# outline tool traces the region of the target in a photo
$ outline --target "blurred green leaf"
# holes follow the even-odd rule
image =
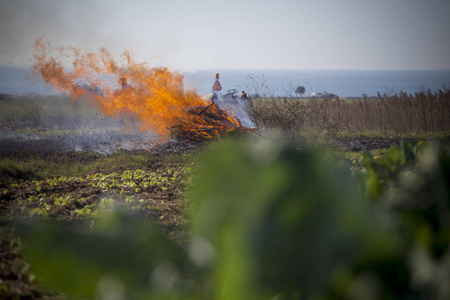
[[[363,156],[364,174],[351,174],[349,170],[338,167],[319,152],[299,149],[295,146],[261,140],[252,143],[224,142],[211,145],[200,153],[201,166],[195,175],[189,194],[192,202],[191,241],[185,248],[175,244],[162,234],[163,230],[143,216],[124,212],[104,214],[94,220],[93,230],[87,223],[44,221],[29,223],[21,222],[17,225],[29,262],[38,279],[49,286],[76,295],[107,298],[114,294],[133,299],[394,299],[447,299],[450,295],[450,190],[450,157],[448,149],[421,142],[414,147],[406,143],[388,150],[385,155],[375,158],[368,153]]]
[[[153,269],[162,261],[169,261],[178,262],[181,258],[181,249],[162,234],[160,229],[142,216],[111,212],[95,220],[95,225],[91,232],[86,224],[77,225],[70,222],[56,221],[40,221],[27,224],[23,223],[17,225],[17,229],[23,240],[26,256],[38,278],[45,284],[55,289],[77,295],[81,295],[89,297],[95,296],[99,282],[105,276],[111,276],[126,286],[129,293],[135,294],[148,289],[150,275]]]
[[[349,263],[353,258],[359,257],[364,241],[379,227],[369,202],[361,200],[362,196],[358,191],[357,182],[348,171],[340,169],[317,153],[299,150],[293,147],[261,142],[255,145],[243,147],[232,143],[226,143],[214,151],[214,155],[204,162],[204,166],[197,175],[197,179],[192,190],[192,197],[197,200],[194,210],[193,230],[213,244],[217,252],[214,289],[224,292],[237,286],[233,284],[235,277],[245,281],[245,292],[235,294],[231,293],[219,298],[238,297],[232,299],[244,299],[248,293],[263,290],[273,296],[279,293],[290,295],[299,294],[305,297],[318,294],[328,287],[334,269],[339,265]]]

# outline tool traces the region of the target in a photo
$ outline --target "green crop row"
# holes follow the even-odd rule
[[[185,244],[175,244],[145,216],[120,212],[99,215],[88,229],[73,230],[70,223],[42,223],[17,227],[36,276],[55,289],[83,297],[95,297],[100,288],[112,293],[119,285],[121,294],[130,299],[415,299],[448,299],[450,274],[450,151],[444,147],[420,143],[415,146],[405,143],[375,157],[367,153],[362,158],[362,171],[337,166],[320,153],[261,141],[256,145],[224,143],[205,156],[201,167],[197,171],[189,193],[192,211],[189,229],[193,238]],[[123,182],[150,180],[157,176],[143,172],[127,172],[111,176],[111,181],[125,176]],[[114,204],[113,198],[104,198],[99,206],[107,208]],[[98,173],[96,182],[108,182],[107,178]],[[80,213],[93,214],[92,208],[86,206]],[[135,197],[127,197],[125,203],[136,203]],[[170,182],[169,171],[162,174]]]
[[[21,181],[17,183],[10,184],[8,188],[2,189],[2,195],[8,199],[15,198],[18,192],[26,188],[26,199],[15,202],[11,212],[12,216],[18,212],[23,215],[47,217],[52,216],[69,216],[75,218],[90,216],[95,217],[101,211],[116,205],[132,210],[153,207],[145,202],[154,193],[163,193],[170,188],[171,193],[180,193],[191,180],[192,167],[175,167],[170,165],[165,168],[161,168],[155,171],[148,171],[140,169],[134,170],[125,170],[121,172],[112,172],[108,174],[99,172],[84,176],[61,176],[43,180]],[[92,195],[87,201],[85,197],[76,198],[70,193],[58,191],[66,189],[75,189],[79,186],[88,186],[93,188],[86,191]],[[97,197],[95,190],[112,194],[117,193],[116,197]],[[137,195],[143,193],[141,199],[136,199]]]

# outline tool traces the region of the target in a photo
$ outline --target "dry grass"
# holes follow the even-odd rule
[[[424,91],[413,95],[402,92],[397,95],[380,95],[375,99],[364,98],[356,100],[330,99],[269,98],[261,99],[255,99],[253,105],[248,110],[256,126],[264,132],[280,134],[290,140],[296,140],[308,138],[315,138],[319,135],[325,134],[335,136],[369,133],[380,136],[409,136],[413,135],[433,137],[442,136],[448,136],[450,129],[450,90],[446,88],[435,93]]]

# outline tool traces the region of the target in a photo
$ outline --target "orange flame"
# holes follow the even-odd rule
[[[206,107],[207,103],[195,90],[185,90],[184,85],[184,76],[165,67],[151,68],[145,63],[140,63],[135,61],[131,52],[126,50],[122,55],[124,62],[120,68],[118,63],[105,48],[101,48],[98,52],[84,51],[74,47],[63,47],[56,50],[60,55],[73,58],[71,71],[64,70],[62,61],[50,55],[54,50],[49,43],[40,38],[34,43],[34,66],[33,73],[42,77],[48,85],[59,91],[68,93],[72,99],[87,98],[107,115],[113,117],[123,116],[132,113],[140,122],[140,131],[152,131],[158,134],[163,138],[168,138],[171,132],[167,128],[177,126],[189,131],[205,132],[205,128],[213,126],[219,126],[215,131],[228,131],[240,126],[239,121],[225,113],[227,122],[213,125],[206,119],[188,109],[195,107]],[[112,78],[121,88],[115,89],[112,82],[106,78]],[[204,134],[206,138],[215,137],[214,131]]]

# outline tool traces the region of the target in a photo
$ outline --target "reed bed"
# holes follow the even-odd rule
[[[261,98],[253,100],[253,105],[249,107],[248,111],[257,128],[269,133],[280,134],[289,139],[297,139],[306,135],[314,135],[326,133],[334,135],[370,133],[381,136],[401,136],[410,135],[435,136],[450,135],[450,91],[447,87],[436,92],[424,91],[413,94],[409,94],[402,92],[394,95],[380,94],[375,98],[369,98],[365,95],[360,99],[349,100],[337,98],[333,99],[323,98]]]

